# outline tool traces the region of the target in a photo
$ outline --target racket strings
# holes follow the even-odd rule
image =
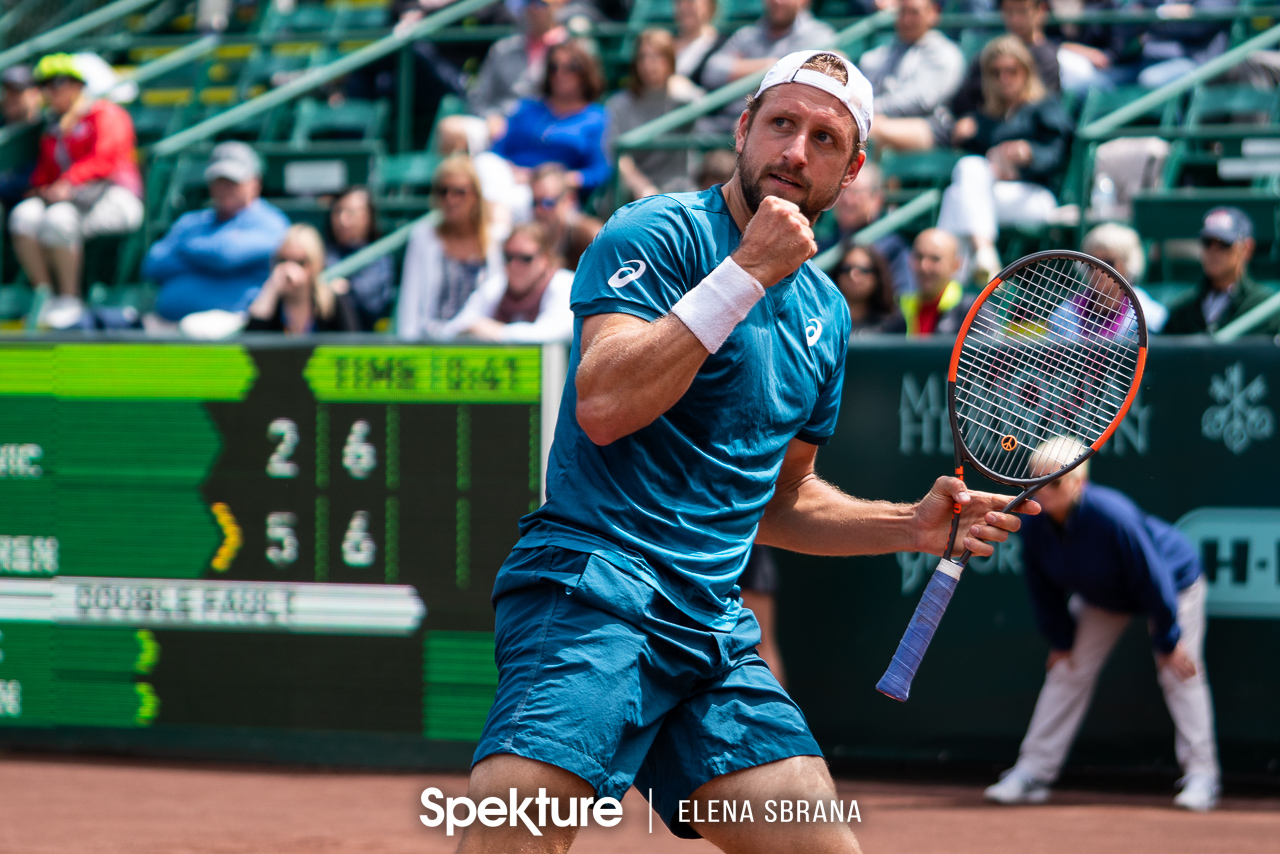
[[[990,471],[1011,478],[1029,478],[1032,458],[1038,449],[1062,437],[1078,440],[1081,454],[1109,428],[1122,411],[1138,365],[1139,317],[1126,291],[1106,272],[1071,257],[1041,259],[1020,269],[989,294],[970,326],[957,359],[955,411],[962,439],[972,458]],[[1075,459],[1054,460],[1064,468]]]

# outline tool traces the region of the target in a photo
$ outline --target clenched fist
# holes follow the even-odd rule
[[[773,196],[763,199],[747,226],[739,246],[732,256],[735,262],[765,287],[771,287],[796,270],[807,260],[816,254],[817,245],[807,217],[803,215],[795,203]]]

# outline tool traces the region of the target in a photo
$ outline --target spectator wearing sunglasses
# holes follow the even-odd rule
[[[599,220],[581,212],[578,207],[576,194],[570,186],[564,168],[556,164],[545,164],[534,171],[532,181],[533,211],[534,219],[548,231],[552,244],[566,269],[575,270],[582,255],[604,225]]]
[[[569,304],[574,274],[560,267],[549,232],[537,221],[516,225],[503,245],[503,272],[484,281],[472,295],[457,316],[446,327],[442,337],[449,338],[463,336],[485,341],[532,343],[567,341],[571,338],[574,318]]]
[[[456,316],[481,281],[501,270],[501,239],[488,214],[488,207],[481,194],[479,178],[469,156],[453,155],[442,161],[433,175],[432,190],[436,215],[413,228],[406,251],[396,314],[396,327],[399,338],[410,340],[441,336],[446,323]]]
[[[850,311],[853,334],[881,331],[882,326],[896,315],[896,300],[889,266],[884,257],[873,246],[849,245],[835,271],[835,282],[845,299]]]
[[[611,168],[603,150],[608,117],[603,107],[596,102],[604,91],[604,79],[597,60],[580,41],[573,40],[551,47],[547,52],[546,75],[543,81],[540,100],[523,99],[509,119],[506,134],[493,144],[493,151],[508,160],[526,174],[543,163],[558,163],[564,166],[568,183],[585,199],[608,178]]]
[[[1248,276],[1247,268],[1255,247],[1252,222],[1244,212],[1235,207],[1218,207],[1207,212],[1200,234],[1201,262],[1204,275],[1196,291],[1171,307],[1169,318],[1162,331],[1167,334],[1187,334],[1214,333],[1265,300],[1270,294]],[[1254,334],[1280,334],[1280,320],[1274,317],[1264,325],[1253,330]]]

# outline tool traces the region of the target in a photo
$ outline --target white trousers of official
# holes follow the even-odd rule
[[[1048,673],[1020,751],[1017,767],[1036,779],[1051,783],[1056,780],[1090,703],[1099,673],[1133,616],[1106,611],[1089,605],[1077,596],[1072,598],[1071,608],[1076,617],[1075,643],[1069,661],[1061,661]],[[1197,668],[1196,675],[1185,681],[1180,681],[1168,667],[1160,670],[1157,677],[1175,727],[1175,752],[1184,774],[1202,774],[1218,779],[1220,775],[1214,731],[1213,707],[1203,658],[1207,585],[1203,576],[1178,594],[1177,621],[1182,633],[1180,643]]]
[[[970,155],[960,159],[953,170],[952,182],[944,192],[937,227],[952,234],[994,241],[998,233],[998,224],[1037,225],[1047,222],[1057,210],[1057,200],[1053,193],[1041,185],[1029,182],[996,180],[989,161],[984,156]]]

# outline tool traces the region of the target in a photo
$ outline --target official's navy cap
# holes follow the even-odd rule
[[[1211,210],[1206,214],[1200,236],[1204,238],[1215,239],[1231,244],[1253,237],[1253,224],[1247,215],[1237,207],[1219,207]]]

